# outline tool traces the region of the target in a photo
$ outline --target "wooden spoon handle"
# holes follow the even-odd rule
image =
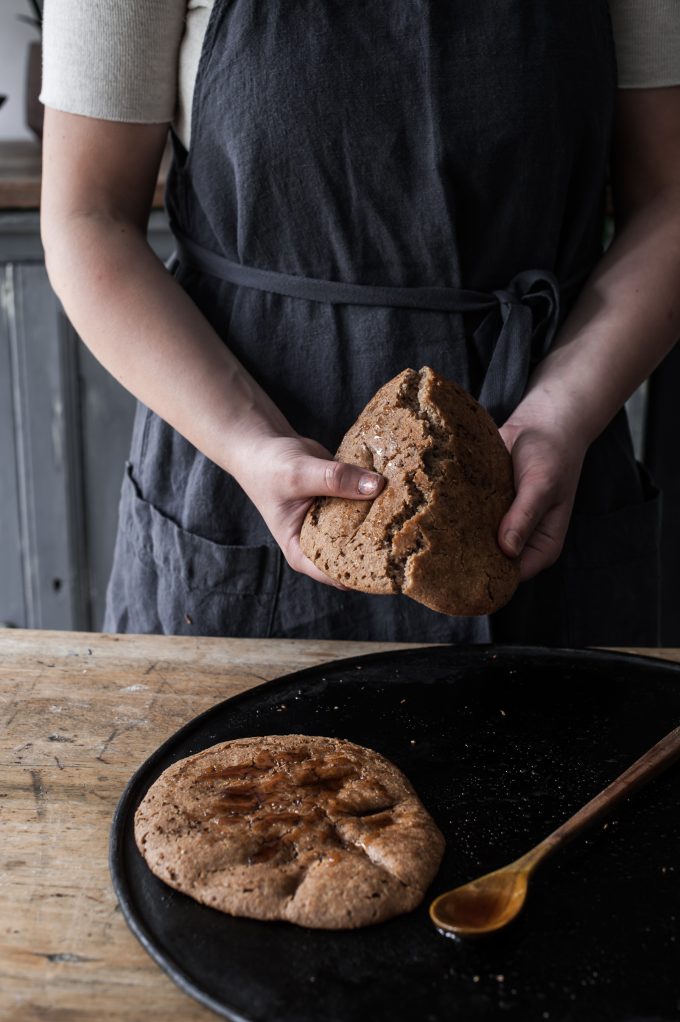
[[[646,783],[680,758],[680,726],[674,729],[638,759],[604,789],[547,837],[524,857],[527,865],[534,865],[546,855],[574,836],[582,829],[603,816],[621,799]]]

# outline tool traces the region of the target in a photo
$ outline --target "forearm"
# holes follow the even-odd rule
[[[105,215],[85,213],[68,216],[49,227],[46,251],[49,277],[74,327],[100,362],[134,395],[174,427],[209,458],[228,471],[237,470],[244,448],[263,436],[295,435],[286,420],[220,339],[203,315],[150,249],[138,227]]]
[[[628,219],[604,255],[561,330],[555,346],[534,372],[518,415],[550,409],[550,414],[579,430],[589,443],[599,434],[631,394],[662,360],[680,335],[680,189],[663,192],[637,209]]]
[[[585,452],[640,383],[647,377],[680,336],[680,309],[678,301],[678,280],[680,273],[680,192],[667,192],[638,206],[601,260],[563,326],[553,348],[533,373],[525,396],[501,430],[513,457],[517,496],[499,529],[499,542],[508,555],[521,554],[521,577],[526,580],[554,562],[562,549]]]

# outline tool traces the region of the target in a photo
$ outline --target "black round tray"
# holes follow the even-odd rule
[[[598,652],[509,647],[430,647],[337,661],[262,684],[203,713],[163,744],[134,775],[122,796],[113,821],[109,859],[114,887],[129,926],[149,953],[183,990],[226,1018],[243,1022],[440,1022],[508,1019],[517,1022],[675,1022],[680,1016],[680,820],[677,765],[616,807],[609,820],[578,838],[536,872],[523,914],[505,930],[491,937],[465,941],[444,938],[430,923],[426,908],[434,895],[516,858],[553,829],[680,721],[680,666],[646,658]],[[439,873],[421,907],[409,914],[359,931],[321,931],[226,916],[168,888],[148,870],[133,841],[133,813],[151,783],[174,761],[232,737],[295,733],[344,737],[382,752],[406,773],[446,837],[448,847]]]

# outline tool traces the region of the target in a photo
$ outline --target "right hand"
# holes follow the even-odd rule
[[[514,501],[500,523],[498,537],[499,546],[507,556],[520,558],[520,581],[526,581],[554,563],[562,552],[584,458],[588,445],[587,440],[577,429],[555,422],[555,416],[537,417],[522,413],[521,406],[501,428],[501,435],[512,456],[516,490]]]
[[[334,460],[329,451],[316,441],[298,436],[277,436],[259,440],[233,469],[232,473],[258,509],[291,568],[316,580],[343,590],[347,588],[324,575],[300,549],[300,532],[304,518],[315,496],[328,496],[373,500],[383,487],[386,479],[378,473]]]

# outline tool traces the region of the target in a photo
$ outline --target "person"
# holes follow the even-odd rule
[[[635,461],[623,405],[680,335],[678,288],[680,210],[680,15],[675,0],[568,0],[512,2],[405,0],[157,2],[46,0],[44,27],[44,140],[42,231],[49,278],[79,334],[98,358],[139,400],[124,488],[104,627],[110,631],[460,642],[524,642],[556,645],[655,644],[659,502],[655,489]],[[332,584],[300,551],[299,532],[305,512],[317,494],[371,500],[384,484],[377,474],[335,462],[330,453],[375,390],[403,368],[426,365],[461,384],[490,408],[512,455],[517,496],[499,527],[498,542],[507,555],[521,557],[522,584],[508,606],[489,618],[451,618],[402,597],[367,596]],[[165,268],[146,244],[145,228],[168,131],[174,148],[165,202],[177,243],[177,257]],[[609,167],[616,211],[616,237],[603,253],[603,200]]]

